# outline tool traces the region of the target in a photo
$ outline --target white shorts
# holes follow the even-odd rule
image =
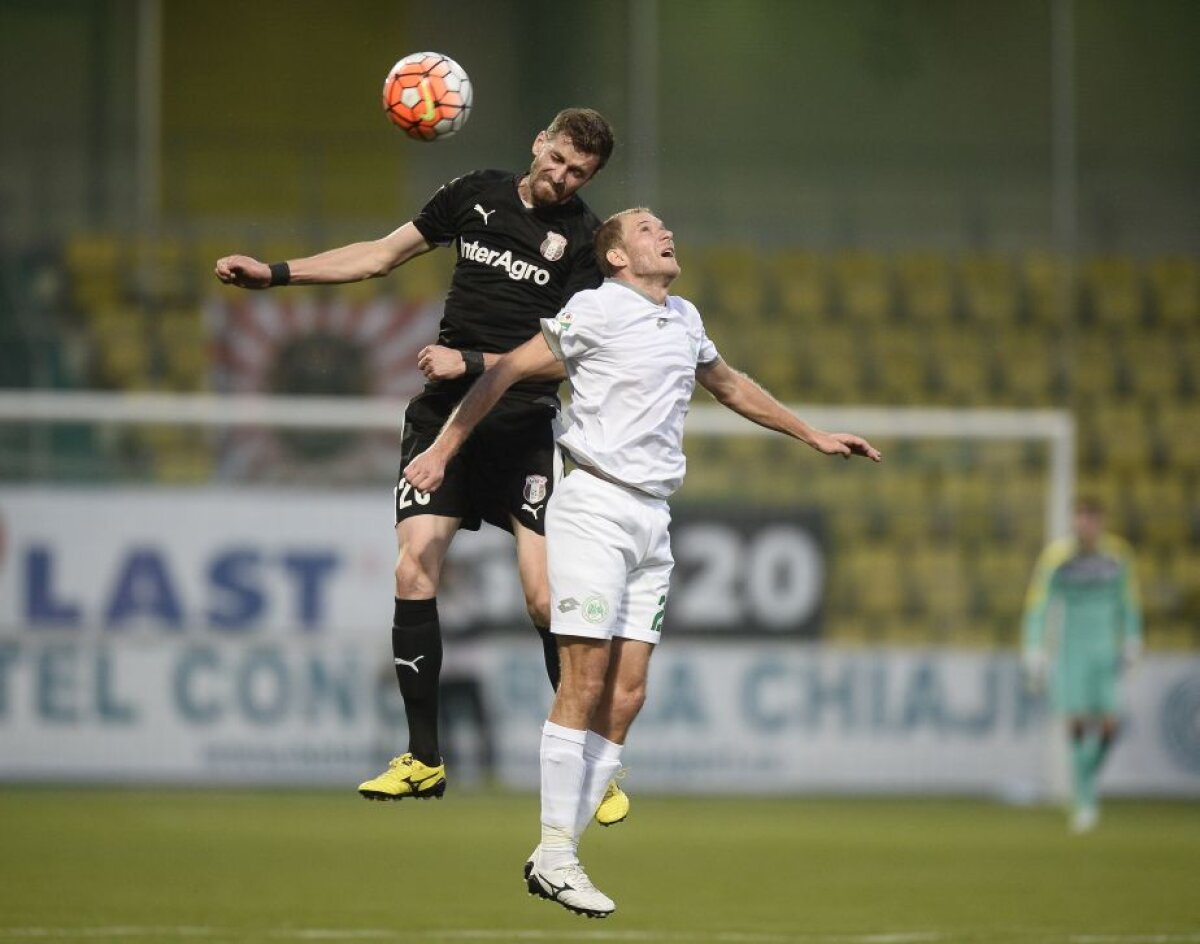
[[[670,512],[667,501],[604,481],[583,470],[574,470],[557,485],[548,503],[545,526],[551,605],[551,630],[557,634],[603,639],[624,638],[659,643],[673,561],[669,536]]]

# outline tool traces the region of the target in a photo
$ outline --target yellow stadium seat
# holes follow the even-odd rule
[[[1002,387],[1008,401],[1017,405],[1030,406],[1045,405],[1049,400],[1059,367],[1059,353],[1052,340],[1041,332],[1002,332],[995,347],[996,363],[1000,371]]]
[[[1132,258],[1124,256],[1103,256],[1090,259],[1084,263],[1081,272],[1086,302],[1093,319],[1099,325],[1122,328],[1136,327],[1143,315],[1143,298],[1140,274]]]
[[[828,318],[830,308],[830,288],[827,259],[819,255],[802,251],[787,251],[774,254],[768,261],[768,269],[774,280],[779,307],[785,315],[805,323],[811,323]]]
[[[953,318],[955,307],[955,293],[952,269],[945,254],[931,252],[904,253],[897,256],[895,265],[901,307],[910,321],[919,324],[946,324]]]
[[[934,333],[932,338],[934,355],[932,369],[939,382],[939,400],[948,405],[976,405],[988,402],[991,398],[991,367],[989,353],[985,348],[985,344],[976,331],[949,330],[943,329]]]
[[[1155,260],[1149,266],[1148,277],[1154,308],[1161,325],[1194,330],[1200,315],[1200,264],[1195,259],[1184,256],[1172,256]]]
[[[980,589],[984,598],[986,610],[999,620],[1003,620],[1015,631],[1019,623],[1028,586],[1034,567],[1034,558],[1022,548],[983,544],[976,560],[976,571]]]
[[[805,355],[804,398],[835,403],[860,403],[864,401],[864,380],[866,352],[858,333],[848,325],[832,325],[813,330],[805,340]]]
[[[1107,468],[1119,472],[1135,471],[1145,466],[1152,456],[1153,444],[1147,412],[1139,403],[1126,401],[1099,404],[1093,408],[1085,425]]]
[[[964,564],[962,548],[953,542],[931,546],[919,545],[907,557],[907,565],[918,609],[943,626],[966,620],[971,603],[971,587]]]
[[[1024,256],[1021,262],[1026,307],[1032,320],[1037,324],[1049,327],[1061,326],[1073,321],[1077,294],[1074,275],[1070,266],[1057,254],[1046,252],[1033,252]]]
[[[1071,391],[1078,396],[1107,399],[1112,397],[1117,387],[1117,357],[1112,339],[1094,334],[1088,334],[1076,339],[1065,352],[1067,361],[1067,375]]]
[[[703,255],[702,263],[708,283],[708,304],[735,315],[741,321],[761,321],[767,309],[766,275],[761,264],[761,253],[754,249],[739,245],[720,245],[707,247]]]
[[[1177,395],[1180,388],[1180,378],[1177,368],[1178,361],[1175,341],[1163,333],[1153,334],[1139,333],[1122,340],[1117,346],[1123,380],[1123,390],[1126,394],[1143,398],[1165,398]]]
[[[1183,545],[1189,535],[1191,511],[1191,503],[1182,478],[1171,474],[1161,475],[1137,475],[1131,481],[1128,497],[1136,524],[1140,544],[1155,547],[1175,547]]]
[[[1200,404],[1193,403],[1165,404],[1154,413],[1161,448],[1174,468],[1180,471],[1200,471]]]
[[[178,391],[196,391],[204,389],[210,362],[207,337],[204,328],[202,313],[195,309],[174,309],[163,312],[156,321],[158,339],[164,367],[164,380],[169,388]]]
[[[1017,322],[1019,311],[1019,286],[1009,258],[1005,256],[990,254],[974,254],[962,259],[960,266],[960,272],[965,311],[972,321],[982,324],[1010,326]]]
[[[842,253],[834,257],[831,268],[840,310],[847,319],[855,323],[877,324],[887,320],[891,313],[893,300],[891,278],[887,263],[882,256],[872,253],[855,251]]]
[[[872,334],[871,385],[880,401],[893,405],[915,404],[926,399],[929,373],[926,359],[927,345],[916,329],[877,328]]]
[[[868,618],[885,619],[895,617],[906,608],[906,586],[900,565],[901,555],[898,548],[866,546],[853,549],[841,555],[841,564],[846,570],[846,578],[859,612]]]

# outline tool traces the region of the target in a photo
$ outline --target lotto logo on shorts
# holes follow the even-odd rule
[[[546,476],[538,475],[531,475],[526,477],[523,493],[524,500],[531,504],[535,505],[541,502],[546,498],[548,480]]]
[[[607,601],[599,595],[593,595],[585,600],[582,605],[582,613],[584,620],[590,623],[597,624],[604,622],[609,614],[609,607]]]

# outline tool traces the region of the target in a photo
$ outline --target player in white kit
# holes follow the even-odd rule
[[[697,379],[723,405],[757,423],[798,439],[825,454],[881,459],[879,452],[858,435],[825,433],[810,427],[745,375],[728,367],[706,335],[698,310],[689,302],[666,292],[679,273],[672,233],[646,208],[635,208],[611,216],[595,234],[596,256],[607,279],[601,287],[576,293],[555,318],[542,320],[542,333],[503,357],[475,383],[432,445],[407,466],[404,474],[413,487],[429,493],[441,484],[445,465],[504,391],[520,378],[566,376],[573,394],[558,441],[567,474],[548,502],[546,529],[553,630],[559,642],[563,676],[541,739],[541,840],[524,867],[529,892],[591,917],[607,917],[616,905],[590,882],[577,857],[577,845],[620,762],[621,748],[643,703],[649,658],[661,635],[671,568],[668,497],[681,485],[686,468],[682,445],[685,418]]]

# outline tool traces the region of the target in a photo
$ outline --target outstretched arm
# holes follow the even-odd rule
[[[326,284],[354,282],[385,275],[398,266],[433,248],[410,221],[381,239],[355,243],[323,252],[313,256],[288,261],[289,284]],[[231,255],[217,260],[214,273],[221,282],[249,289],[263,289],[272,286],[271,271],[268,264],[244,255]]]
[[[551,351],[543,335],[539,334],[497,360],[494,366],[479,377],[451,415],[433,443],[406,466],[403,477],[419,492],[433,492],[439,487],[444,477],[445,466],[461,447],[472,431],[513,383],[528,377],[563,377],[562,366]]]
[[[759,425],[796,438],[824,454],[849,456],[860,455],[877,462],[882,461],[881,453],[862,437],[846,433],[828,433],[815,429],[789,410],[774,397],[745,374],[734,370],[721,359],[697,368],[697,380],[724,406]]]

